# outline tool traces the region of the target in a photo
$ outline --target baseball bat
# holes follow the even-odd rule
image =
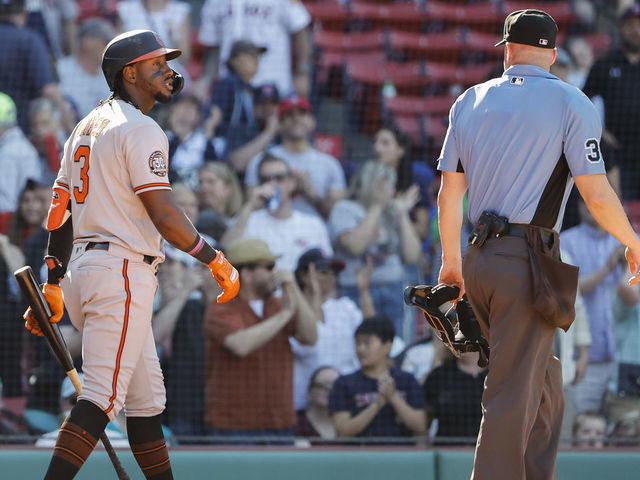
[[[70,354],[57,324],[48,322],[52,315],[50,307],[43,294],[32,270],[28,265],[15,271],[14,276],[44,335],[51,352],[63,368],[75,387],[76,392],[80,394],[82,385]],[[130,480],[114,450],[104,430],[100,436],[101,440],[118,476],[118,480]]]

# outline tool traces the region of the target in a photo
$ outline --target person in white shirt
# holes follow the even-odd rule
[[[28,179],[40,180],[42,173],[42,169],[37,152],[17,124],[17,111],[16,106],[12,99],[4,93],[0,92],[0,170],[2,174],[0,178],[0,212],[12,212],[16,210],[18,205],[18,198]]]
[[[232,44],[238,40],[248,40],[269,50],[261,57],[258,73],[251,81],[254,86],[273,81],[282,95],[286,96],[295,91],[298,95],[307,96],[310,90],[311,58],[311,44],[307,30],[311,17],[300,0],[207,0],[202,8],[199,35],[199,42],[205,46],[205,62],[203,75],[197,83],[197,91],[204,96],[215,77],[220,73],[224,73]],[[292,72],[292,53],[295,60],[296,71]]]
[[[185,77],[185,87],[187,91],[191,82],[185,67],[189,63],[191,56],[191,3],[180,0],[125,0],[117,3],[118,20],[122,32],[137,29],[148,29],[156,32],[159,37],[168,47],[180,49],[182,53],[180,60],[174,59],[168,64]]]
[[[77,40],[78,48],[75,54],[61,58],[55,63],[60,82],[60,88],[62,92],[73,104],[80,119],[85,116],[103,99],[108,96],[109,88],[101,71],[102,53],[107,44],[115,35],[115,31],[108,21],[100,18],[92,18],[84,21],[79,27]]]
[[[297,411],[304,410],[307,406],[307,389],[311,375],[318,368],[323,365],[333,367],[342,375],[358,370],[359,366],[353,343],[354,332],[363,319],[363,311],[348,297],[337,297],[337,275],[345,266],[344,262],[325,254],[317,247],[307,251],[300,257],[295,271],[296,279],[304,295],[312,307],[318,314],[317,328],[318,332],[318,340],[315,345],[302,345],[294,339],[290,339],[294,358],[294,406]],[[368,295],[368,285],[364,285],[364,295]]]
[[[282,143],[267,150],[267,153],[285,160],[294,174],[296,182],[296,196],[294,200],[294,209],[307,213],[312,213],[327,218],[331,209],[336,202],[346,197],[346,183],[344,171],[341,164],[336,158],[315,149],[310,142],[310,136],[316,125],[310,103],[307,99],[300,97],[290,97],[282,100],[279,104],[278,111]],[[258,184],[258,165],[261,159],[259,154],[249,162],[245,175],[245,185],[250,188]]]
[[[294,210],[292,204],[292,197],[295,190],[295,181],[290,168],[284,160],[267,154],[262,160],[258,168],[260,185],[251,192],[247,201],[221,239],[222,246],[226,247],[235,240],[244,237],[258,238],[266,242],[274,255],[281,256],[277,261],[277,267],[294,271],[300,256],[310,248],[317,247],[327,254],[334,254],[326,225],[318,216]]]

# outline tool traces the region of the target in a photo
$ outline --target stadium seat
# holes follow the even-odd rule
[[[502,37],[493,33],[488,33],[476,31],[469,29],[462,29],[464,42],[468,50],[482,53],[494,57],[503,57],[503,49],[494,46]]]
[[[382,30],[369,31],[365,32],[347,33],[332,31],[328,31],[320,29],[313,33],[314,46],[319,49],[326,51],[359,51],[376,49],[383,49],[385,42],[385,37]]]
[[[401,53],[407,60],[426,59],[444,61],[454,63],[458,62],[460,52],[464,50],[465,46],[461,33],[456,29],[452,29],[444,32],[424,33],[408,32],[397,30],[390,30],[388,37],[388,41],[392,58],[396,58]]]
[[[385,36],[381,30],[369,32],[346,33],[334,31],[318,30],[313,33],[316,53],[315,66],[316,82],[327,95],[338,96],[342,93],[343,73],[343,64],[351,59],[358,58],[371,63],[377,63],[385,61],[385,53],[384,48]]]
[[[425,74],[427,82],[443,82],[453,84],[459,84],[466,87],[485,81],[490,71],[495,67],[495,63],[491,62],[479,64],[463,65],[456,65],[432,62],[427,62],[425,66]]]
[[[504,18],[504,14],[497,3],[488,1],[469,5],[465,5],[453,4],[444,0],[437,1],[429,0],[426,9],[427,18],[431,21],[438,21],[445,22],[450,25],[463,25],[472,28],[494,31],[502,26]]]
[[[510,12],[523,9],[534,9],[543,10],[553,17],[557,24],[561,27],[561,25],[566,26],[574,17],[571,7],[568,1],[547,2],[509,1],[509,0],[505,2],[505,11]]]
[[[382,4],[374,3],[358,0],[353,0],[350,5],[351,18],[365,22],[372,29],[393,26],[401,28],[405,30],[420,30],[426,18],[424,11],[419,6],[412,2],[408,3]]]
[[[314,140],[314,146],[317,150],[330,155],[341,161],[344,151],[343,136],[335,134],[317,133],[317,132],[313,134]]]
[[[400,63],[394,62],[372,63],[359,58],[355,58],[347,62],[347,74],[350,80],[368,84],[380,87],[387,81],[391,81],[397,89],[416,87],[424,83],[424,71],[422,62],[410,62]]]
[[[315,2],[305,1],[304,4],[310,15],[314,24],[315,24],[314,28],[321,28],[325,30],[334,30],[339,31],[343,30],[349,15],[343,4],[335,0],[316,1]]]
[[[455,100],[454,96],[446,94],[447,95],[430,96],[426,97],[410,96],[403,96],[399,95],[391,98],[384,99],[384,106],[385,111],[394,115],[409,116],[417,116],[425,114],[438,115],[446,115],[450,109]]]
[[[446,132],[446,119],[442,117],[418,116],[395,116],[395,122],[401,130],[407,134],[415,146],[423,147],[438,148],[442,146]]]

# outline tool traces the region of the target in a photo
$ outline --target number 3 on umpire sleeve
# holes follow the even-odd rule
[[[86,145],[80,145],[77,149],[74,155],[74,162],[82,162],[81,165],[80,175],[81,187],[74,186],[73,191],[74,197],[77,203],[80,204],[84,203],[84,202],[89,190],[89,179],[88,175],[90,154],[90,147]]]
[[[585,148],[588,152],[585,155],[587,160],[593,163],[599,162],[602,158],[600,150],[599,142],[595,138],[591,138],[586,140],[585,144]]]

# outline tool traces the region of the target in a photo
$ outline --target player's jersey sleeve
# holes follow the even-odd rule
[[[455,126],[456,114],[460,100],[458,100],[452,106],[449,113],[449,124],[438,162],[437,170],[448,172],[455,172],[459,171],[460,158],[456,136],[456,124]]]
[[[280,3],[284,4],[282,7],[282,15],[283,23],[289,33],[294,33],[299,31],[306,27],[311,21],[310,15],[300,0],[280,0]]]
[[[573,177],[590,174],[605,174],[605,169],[604,161],[600,149],[600,143],[602,128],[599,116],[592,102],[581,92],[576,92],[577,94],[573,96],[568,106],[564,146],[564,153]]]
[[[55,181],[54,186],[62,188],[69,192],[70,192],[70,188],[69,171],[68,172],[69,165],[68,161],[69,155],[69,150],[73,136],[73,133],[66,141],[64,145],[63,152],[60,169],[59,170]]]
[[[171,189],[168,177],[168,141],[166,136],[156,123],[139,126],[125,135],[123,145],[125,166],[129,174],[131,185],[136,194],[156,189]]]

